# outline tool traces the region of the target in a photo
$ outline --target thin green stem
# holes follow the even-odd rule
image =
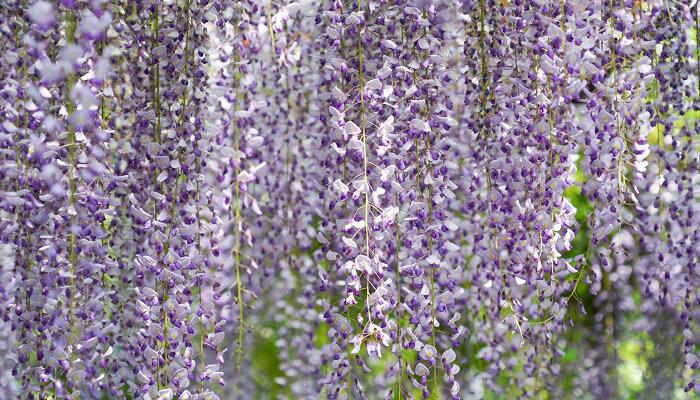
[[[159,68],[159,64],[156,60],[153,67],[153,81],[154,105],[157,119],[154,125],[154,140],[159,144],[161,143],[160,126],[161,111],[160,102],[160,95]],[[151,40],[151,46],[154,50],[157,46],[159,32],[159,8],[157,4],[155,6],[153,18],[153,28]],[[156,380],[158,390],[162,389],[161,378],[161,368],[159,364],[157,369]],[[157,183],[156,179],[159,173],[157,167],[153,174],[153,182]],[[165,343],[158,343],[157,348],[165,348]],[[170,231],[168,233],[168,243],[164,246],[169,248]],[[162,184],[161,186],[161,192],[165,192]],[[165,309],[162,314],[166,315]],[[154,212],[156,207],[154,203]],[[164,293],[163,298],[167,295]]]
[[[363,160],[363,177],[367,182],[368,174],[368,159],[366,133],[366,112],[364,98],[364,80],[363,59],[361,27],[358,27],[357,39],[358,41],[358,51],[359,65],[358,69],[359,77],[360,115],[360,120],[361,124],[363,148],[364,155]],[[365,216],[365,248],[366,254],[369,258],[370,253],[369,244],[369,205],[369,189],[365,193],[365,205],[364,210]],[[357,5],[359,11],[361,8],[361,0],[358,0]]]
[[[237,113],[240,109],[241,98],[240,92],[239,48],[237,42],[234,46],[234,80],[235,100],[233,124],[234,128],[234,155],[235,159],[234,176],[234,223],[235,237],[234,250],[237,296],[239,315],[239,320],[238,341],[236,351],[236,370],[240,372],[240,367],[242,358],[244,323],[244,307],[242,291],[242,285],[240,269],[240,223],[241,219],[240,204],[240,183],[238,179],[239,172],[239,136],[240,134],[237,122]],[[238,17],[240,10],[238,0],[236,3],[236,11],[234,19],[234,40],[239,40],[238,23]]]
[[[435,324],[436,320],[435,309],[435,293],[436,289],[435,276],[435,268],[429,265],[430,269],[431,320],[431,344],[437,352],[437,345]],[[432,164],[430,160],[431,146],[430,132],[425,132],[425,152],[426,176],[432,175]],[[432,199],[432,185],[426,185],[426,201],[428,209],[427,222],[429,228],[432,223],[433,212]],[[438,380],[438,364],[436,361],[433,366],[433,379],[434,391],[432,395],[433,399],[440,399],[440,386]],[[429,123],[431,111],[429,93],[426,91],[425,102],[425,113],[426,123]],[[428,232],[428,255],[432,255],[433,242],[433,236]],[[427,36],[427,28],[423,28],[423,37]],[[424,80],[428,79],[428,70],[426,67]],[[424,55],[424,60],[428,58],[427,50]],[[425,10],[422,17],[427,18]]]
[[[73,231],[73,227],[75,223],[75,209],[77,188],[76,187],[75,172],[77,160],[75,154],[76,138],[75,129],[72,124],[68,124],[68,148],[69,168],[68,172],[69,184],[69,207],[72,208],[70,221],[69,248],[70,282],[68,320],[69,330],[68,341],[69,345],[73,343],[73,333],[75,326],[73,319],[73,314],[74,304],[73,299],[77,291],[75,285],[75,273],[77,260],[76,247],[76,236]],[[66,12],[67,25],[66,34],[66,39],[68,43],[74,43],[77,26],[77,22],[71,9]],[[76,108],[70,96],[70,93],[76,81],[75,76],[71,74],[67,79],[66,88],[66,108],[69,116],[74,112]]]
[[[25,93],[20,102],[20,96],[16,97],[16,109],[20,109],[20,103],[23,115],[21,127],[26,137],[27,129],[26,88],[26,82],[27,48],[23,43],[22,47],[21,76],[23,91]],[[26,246],[24,250],[26,279],[30,279],[31,269],[31,230],[26,226],[27,224],[25,220],[26,216],[23,212],[21,225],[25,234]],[[18,169],[22,163],[20,145],[22,137],[18,129],[15,138],[15,158]],[[29,311],[31,308],[31,298],[28,285],[25,289],[25,315],[29,315]],[[20,13],[20,17],[22,21],[21,35],[26,34],[26,17]],[[18,26],[15,31],[15,46],[19,48],[20,42],[20,31]],[[20,340],[25,340],[26,329],[25,328],[26,324],[21,324]],[[22,257],[21,246],[18,246],[16,256],[18,260]],[[16,235],[18,243],[22,238],[22,230],[18,230]],[[20,191],[20,181],[19,176],[15,180],[16,186],[16,190]],[[28,161],[25,161],[25,174],[28,174]],[[23,3],[22,11],[27,8],[26,0]],[[25,179],[25,188],[27,184]]]
[[[358,59],[359,63],[358,68],[359,80],[360,114],[361,132],[363,147],[363,178],[367,185],[366,191],[364,197],[364,211],[365,233],[365,253],[368,258],[370,257],[370,238],[369,215],[369,197],[368,164],[367,138],[366,127],[366,111],[364,97],[364,84],[365,82],[364,75],[362,41],[362,26],[357,26],[357,41]],[[366,300],[368,321],[371,322],[370,291],[369,276],[367,276],[365,288],[366,290]],[[362,9],[361,0],[357,0],[357,8],[359,12]],[[348,394],[351,399],[351,387],[348,386]],[[349,371],[348,369],[348,384],[350,384]]]
[[[153,74],[153,81],[155,98],[156,118],[156,123],[154,126],[154,136],[157,143],[160,144],[162,139],[161,136],[161,111],[160,88],[159,59],[154,63]],[[152,48],[157,47],[159,35],[159,8],[156,2],[154,13],[154,31],[152,39]]]
[[[485,0],[480,0],[480,20],[479,43],[481,59],[481,122],[480,134],[484,128],[486,115],[487,89],[488,73],[489,66],[488,53],[485,42],[485,30],[486,8]]]
[[[196,203],[197,235],[196,244],[197,250],[197,254],[201,254],[201,241],[202,227],[200,211],[201,211],[201,199],[200,182],[197,178],[196,185],[196,192],[195,199]],[[206,364],[206,359],[204,349],[204,339],[205,335],[204,318],[204,314],[202,311],[202,314],[199,318],[200,341],[199,342],[200,364],[203,369]],[[197,280],[198,297],[200,310],[204,302],[203,301],[203,293],[202,282],[205,276],[203,269],[203,263],[199,263],[199,276]],[[196,170],[198,177],[201,172],[201,166],[200,159],[196,158]],[[203,380],[199,379],[199,386],[200,392],[204,392],[203,388],[204,384]]]
[[[271,56],[274,67],[274,60],[276,52],[275,47],[275,37],[272,22],[271,5],[271,1],[273,0],[268,0],[266,6],[267,16],[268,22],[268,26],[271,39]]]

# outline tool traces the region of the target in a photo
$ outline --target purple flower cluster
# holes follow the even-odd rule
[[[590,336],[593,343],[582,359],[575,390],[606,398],[618,398],[619,344],[631,329],[653,338],[670,336],[659,348],[678,357],[663,383],[697,393],[700,388],[700,273],[698,269],[700,160],[700,4],[669,0],[379,0],[274,2],[269,0],[5,0],[0,7],[2,62],[0,69],[0,367],[0,397],[37,399],[80,398],[212,399],[273,397],[307,399],[479,399],[487,389],[504,398],[557,398],[569,367],[562,361],[572,330]],[[274,347],[274,377],[262,377],[256,353],[263,341]],[[572,323],[593,307],[596,312],[587,325]]]

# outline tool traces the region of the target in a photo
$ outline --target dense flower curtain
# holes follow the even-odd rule
[[[0,6],[0,355],[0,397],[31,399],[340,399],[697,398],[700,388],[700,273],[697,264],[700,247],[700,6],[696,0],[355,0],[303,1],[237,0],[5,0]]]

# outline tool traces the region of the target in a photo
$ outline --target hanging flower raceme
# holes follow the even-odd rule
[[[95,66],[109,58],[95,50],[112,20],[111,14],[101,9],[68,4],[59,9],[47,2],[36,2],[22,14],[22,29],[17,31],[24,44],[20,65],[22,110],[21,125],[26,138],[18,137],[15,161],[23,164],[22,180],[16,179],[15,191],[24,190],[23,194],[38,211],[17,216],[26,230],[21,237],[24,251],[16,254],[25,262],[22,284],[23,300],[15,296],[18,338],[24,343],[17,350],[15,373],[21,375],[25,391],[64,394],[107,390],[111,385],[101,372],[110,359],[112,325],[105,307],[106,286],[102,280],[116,265],[106,260],[103,240],[107,235],[99,217],[109,203],[101,187],[111,174],[104,162],[104,149],[110,135],[96,130],[99,86],[89,79],[94,74]],[[97,13],[102,16],[102,24],[88,33],[82,28]],[[34,327],[27,318],[31,309],[38,312]],[[58,46],[53,40],[57,35],[63,38]],[[89,213],[98,215],[98,219],[88,218]],[[40,127],[36,135],[28,130]],[[67,379],[56,379],[63,374]],[[56,332],[46,329],[53,326]]]
[[[3,373],[0,379],[0,392],[12,397],[17,391],[17,378],[24,379],[28,364],[23,355],[34,342],[26,332],[32,317],[30,299],[35,286],[28,284],[31,272],[32,255],[30,238],[31,220],[32,213],[37,214],[40,205],[30,188],[29,178],[36,169],[26,156],[31,140],[30,122],[36,127],[36,121],[30,121],[30,108],[39,109],[28,96],[25,88],[30,80],[31,67],[38,43],[30,36],[31,22],[18,2],[9,2],[2,7],[3,24],[2,30],[7,39],[8,47],[3,56],[3,63],[9,67],[2,69],[1,105],[3,122],[0,130],[2,149],[0,172],[0,228],[2,232],[2,259],[14,262],[4,262],[0,283],[2,290],[2,314],[0,347],[8,354],[2,365]],[[54,13],[48,13],[48,18],[52,17]]]
[[[682,343],[684,365],[687,369],[685,391],[690,391],[698,385],[697,378],[688,372],[698,368],[697,352],[692,345],[692,332],[697,331],[697,262],[692,242],[697,235],[697,212],[689,202],[694,184],[693,172],[697,169],[697,137],[691,132],[697,132],[697,120],[694,116],[700,97],[700,76],[696,67],[700,64],[697,53],[693,55],[691,51],[693,40],[687,33],[697,22],[697,6],[693,15],[692,6],[664,9],[662,4],[653,3],[645,8],[634,8],[638,16],[631,28],[647,62],[639,74],[639,87],[647,105],[632,118],[639,132],[632,147],[634,168],[629,174],[631,183],[634,187],[634,219],[630,220],[640,234],[639,241],[641,246],[628,248],[640,260],[635,271],[645,298],[644,306],[649,313],[653,310],[672,316],[679,323],[666,333]],[[657,324],[652,319],[646,328],[652,333]],[[697,50],[698,41],[695,36],[694,44]],[[665,325],[662,320],[657,325]]]
[[[256,231],[256,219],[262,217],[262,210],[256,195],[256,188],[265,172],[266,165],[261,155],[265,145],[265,140],[260,133],[264,128],[253,123],[269,103],[256,94],[262,89],[254,76],[262,71],[258,59],[265,40],[264,31],[255,22],[263,11],[253,2],[239,1],[234,3],[216,4],[215,8],[221,12],[216,22],[216,35],[210,43],[215,47],[211,57],[215,60],[216,72],[213,78],[212,92],[218,94],[210,108],[214,123],[211,127],[215,136],[212,171],[217,179],[213,193],[219,201],[217,213],[221,216],[218,222],[217,239],[222,247],[217,257],[224,266],[214,286],[225,295],[216,298],[217,311],[224,322],[231,321],[227,326],[228,339],[225,344],[232,347],[230,353],[236,360],[228,364],[236,369],[229,372],[236,379],[231,383],[235,391],[247,391],[252,382],[248,370],[243,368],[248,349],[252,343],[250,334],[257,323],[250,312],[260,287],[261,270]]]

